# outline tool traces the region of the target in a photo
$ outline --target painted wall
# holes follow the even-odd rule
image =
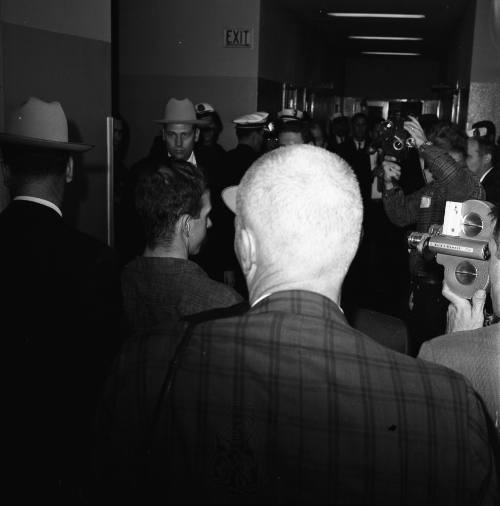
[[[102,240],[106,238],[106,180],[105,176],[106,150],[105,120],[111,109],[111,54],[110,49],[111,33],[110,0],[47,0],[40,2],[25,0],[3,0],[1,6],[3,78],[3,104],[6,118],[31,95],[47,101],[57,100],[61,103],[69,121],[71,137],[96,146],[76,161],[76,180],[68,187],[63,210],[65,219],[80,229]]]
[[[461,88],[469,88],[470,80],[474,27],[476,4],[476,0],[472,0],[467,5],[463,15],[449,41],[446,64],[445,78],[448,83],[454,85],[458,81]]]
[[[341,94],[341,78],[343,61],[336,60],[326,44],[312,29],[281,3],[263,0],[261,4],[260,29],[259,74],[259,108],[274,112],[281,110],[281,86],[283,82],[291,83],[296,86],[309,86],[331,88],[337,93]]]
[[[469,127],[476,121],[488,119],[495,123],[497,131],[497,137],[500,133],[500,0],[477,0],[472,50],[472,61],[470,77],[470,94],[467,121]]]
[[[364,57],[346,59],[345,73],[344,96],[359,97],[374,99],[387,99],[391,98],[398,99],[410,98],[425,99],[436,99],[435,95],[431,90],[431,86],[440,81],[440,65],[439,61],[418,58]]]
[[[166,102],[171,97],[182,98],[187,97],[196,102],[207,102],[214,106],[221,116],[225,127],[219,142],[228,149],[237,143],[231,121],[238,116],[255,111],[257,106],[257,82],[259,47],[259,28],[260,0],[226,0],[167,2],[160,0],[121,0],[119,4],[120,102],[120,112],[129,125],[131,142],[126,162],[131,163],[146,155],[159,128],[153,120],[162,117]],[[223,37],[225,28],[253,28],[254,45],[252,49],[223,48]]]
[[[451,36],[448,44],[448,48],[444,78],[442,81],[456,89],[457,85],[460,89],[460,101],[458,115],[458,122],[461,126],[465,127],[469,97],[473,41],[476,4],[476,0],[471,0],[466,6],[465,10],[454,32]],[[443,117],[448,119],[452,117],[452,109],[453,99],[458,100],[458,96],[454,97],[449,90],[441,95],[442,103],[442,111]]]

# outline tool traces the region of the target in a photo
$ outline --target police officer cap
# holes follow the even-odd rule
[[[245,128],[252,129],[265,127],[269,114],[266,112],[254,112],[256,113],[247,114],[238,118],[234,119],[233,122],[237,128]]]
[[[496,129],[494,123],[488,120],[484,120],[475,122],[470,130],[467,130],[467,135],[470,137],[490,137],[493,141],[496,136]]]
[[[215,109],[210,104],[206,103],[197,103],[195,106],[196,113],[200,115],[201,114],[211,113],[215,112]]]
[[[277,115],[280,120],[285,122],[288,121],[301,120],[303,117],[303,112],[299,110],[292,108],[286,108],[282,110],[277,114]]]

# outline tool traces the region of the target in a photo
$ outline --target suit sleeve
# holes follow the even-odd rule
[[[109,247],[104,247],[88,267],[85,273],[81,294],[81,304],[85,317],[85,329],[80,329],[81,332],[85,332],[90,361],[95,369],[94,374],[97,381],[96,387],[98,390],[105,376],[112,361],[119,349],[123,332],[121,326],[122,302],[117,263],[113,252]]]
[[[421,153],[425,161],[434,178],[434,185],[438,190],[442,192],[446,200],[461,202],[470,199],[475,199],[484,200],[485,196],[484,190],[479,182],[469,170],[464,166],[458,163],[444,150],[435,146],[422,146]]]
[[[409,195],[404,195],[403,191],[400,187],[396,187],[390,190],[386,190],[383,194],[383,205],[388,218],[396,226],[404,227],[413,224],[417,222],[421,199],[427,189],[425,187]]]
[[[418,358],[431,362],[435,363],[439,363],[436,358],[434,354],[432,345],[430,341],[425,341],[422,345],[420,349],[418,354]]]
[[[470,454],[468,473],[471,480],[469,489],[471,496],[468,503],[489,506],[500,505],[499,478],[499,463],[500,455],[499,451],[500,441],[498,434],[487,416],[482,402],[468,382],[468,415]]]

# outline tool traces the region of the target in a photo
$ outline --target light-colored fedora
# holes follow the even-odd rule
[[[197,119],[196,112],[193,104],[190,100],[186,98],[179,100],[175,98],[171,98],[167,103],[165,109],[164,118],[155,121],[155,122],[165,124],[182,124],[205,125],[207,120]]]
[[[68,126],[66,117],[61,105],[59,102],[45,102],[35,97],[31,97],[15,111],[8,125],[6,132],[0,133],[0,144],[14,144],[76,152],[82,152],[90,149],[94,146],[88,144],[68,142]]]

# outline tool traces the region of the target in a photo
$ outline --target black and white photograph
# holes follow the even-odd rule
[[[6,367],[4,503],[19,506],[294,505],[385,506],[495,506],[500,504],[500,0],[0,0],[0,340],[8,345],[2,361]]]

